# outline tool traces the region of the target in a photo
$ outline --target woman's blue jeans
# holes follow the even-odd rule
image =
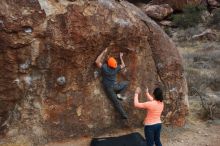
[[[154,146],[154,144],[157,146],[162,146],[160,139],[160,136],[162,124],[160,122],[159,124],[149,125],[145,125],[144,129],[146,141],[146,146]]]

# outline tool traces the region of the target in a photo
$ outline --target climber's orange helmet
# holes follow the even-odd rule
[[[108,62],[108,66],[115,69],[116,67],[117,69],[117,61],[114,59],[116,58],[110,57],[107,62]]]

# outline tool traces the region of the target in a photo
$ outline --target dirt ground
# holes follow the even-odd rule
[[[202,120],[203,110],[200,103],[201,102],[197,99],[199,98],[195,98],[190,100],[190,113],[187,118],[187,122],[185,126],[177,128],[178,127],[172,127],[163,125],[163,127],[161,137],[162,144],[165,146],[220,146],[220,119],[211,120],[203,119]],[[92,138],[86,137],[88,138],[83,138],[75,140],[72,140],[64,142],[51,143],[44,146],[89,146],[91,139]],[[143,136],[143,129],[141,128],[139,129],[130,129],[126,131],[116,131],[111,134],[102,135],[105,137],[108,136],[116,136],[126,134],[126,133],[137,132],[141,133]]]
[[[161,140],[163,145],[166,146],[219,146],[220,144],[220,123],[208,123],[200,121],[196,121],[198,122],[190,123],[186,124],[186,126],[182,128],[163,127],[162,136]],[[73,140],[65,142],[59,143],[52,143],[45,145],[48,146],[89,146],[89,144],[91,140],[91,138],[80,138],[82,139]],[[132,131],[122,132],[119,134],[113,134],[108,136],[111,136],[122,135],[126,133],[133,132],[140,132],[142,135],[143,133],[142,129],[137,129]]]

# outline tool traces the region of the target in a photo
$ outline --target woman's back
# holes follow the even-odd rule
[[[147,111],[147,112],[144,122],[145,125],[152,125],[154,124],[161,123],[161,118],[160,120],[161,114],[162,112],[164,107],[164,103],[159,101],[153,100],[154,101],[149,101],[144,103],[144,107]]]

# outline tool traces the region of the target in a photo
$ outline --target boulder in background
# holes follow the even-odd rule
[[[168,16],[173,13],[173,11],[172,7],[171,7],[167,4],[155,5],[143,4],[140,6],[143,11],[150,17],[157,20],[162,20]]]

